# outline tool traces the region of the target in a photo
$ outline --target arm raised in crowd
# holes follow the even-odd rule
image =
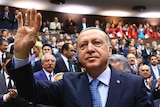
[[[36,13],[38,12],[34,9],[28,9],[27,11],[27,15],[25,23],[25,27],[23,24],[24,24],[22,17],[22,13],[20,12],[19,12],[17,17],[18,21],[18,29],[15,37],[15,41],[14,44],[15,42],[14,48],[15,52],[14,53],[15,57],[21,59],[25,59],[29,57],[29,54],[30,50],[34,45],[38,37],[38,32],[40,28],[42,21],[42,17],[40,13]]]

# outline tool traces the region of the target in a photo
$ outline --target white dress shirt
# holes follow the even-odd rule
[[[157,79],[158,79],[160,75],[159,72],[157,65],[155,66],[151,65],[153,71],[156,78]]]

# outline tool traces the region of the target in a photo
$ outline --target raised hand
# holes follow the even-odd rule
[[[22,13],[20,11],[17,16],[18,24],[18,28],[17,32],[15,36],[14,45],[14,54],[16,58],[25,59],[29,57],[29,54],[30,50],[34,45],[38,37],[38,32],[41,26],[42,22],[42,17],[40,13],[36,13],[38,12],[34,9],[28,9],[27,11],[27,15],[26,19],[25,24],[28,24],[24,26],[23,24],[24,24],[22,17]]]

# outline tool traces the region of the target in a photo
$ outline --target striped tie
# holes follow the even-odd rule
[[[98,85],[100,85],[100,81],[96,79],[94,79],[91,81],[90,88],[92,97],[93,107],[102,107],[100,95],[98,89]]]

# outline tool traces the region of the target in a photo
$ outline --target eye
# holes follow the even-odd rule
[[[88,44],[89,43],[81,43],[79,46],[80,49],[82,50],[86,48]]]
[[[93,42],[94,45],[98,47],[100,47],[102,44],[102,42],[97,40]]]

